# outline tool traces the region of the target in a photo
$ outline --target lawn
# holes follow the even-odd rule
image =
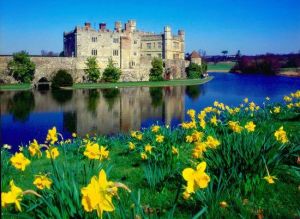
[[[28,90],[32,88],[32,87],[30,83],[24,83],[20,84],[1,84],[0,86],[0,90]]]
[[[209,72],[218,71],[229,72],[230,69],[234,66],[235,62],[219,62],[215,64],[213,63],[208,63],[208,70]]]
[[[27,147],[16,149],[16,154],[11,153],[7,146],[1,148],[1,168],[2,218],[30,218],[34,217],[45,218],[94,218],[103,216],[103,218],[259,218],[296,218],[300,216],[298,202],[300,196],[298,187],[300,182],[299,171],[300,135],[300,90],[284,98],[285,104],[274,103],[266,99],[260,107],[247,99],[241,100],[241,105],[231,108],[222,103],[215,102],[213,106],[204,108],[201,112],[187,111],[190,119],[176,128],[154,125],[148,129],[134,130],[129,134],[112,137],[104,136],[75,136],[71,139],[64,139],[54,128],[45,133],[46,143],[33,142]],[[10,183],[14,179],[14,184]]]
[[[130,82],[126,82],[106,83],[78,83],[73,85],[74,90],[75,89],[81,89],[106,88],[112,88],[133,87],[138,87],[142,86],[153,87],[177,86],[190,85],[196,85],[205,83],[211,80],[214,77],[206,77],[208,78],[200,79],[181,79],[165,81],[146,81]]]

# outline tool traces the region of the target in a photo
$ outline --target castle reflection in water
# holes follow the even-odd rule
[[[75,132],[80,136],[85,136],[87,133],[92,134],[115,134],[125,132],[132,130],[138,130],[150,123],[157,121],[162,124],[171,125],[178,124],[184,120],[185,105],[184,101],[185,91],[185,86],[180,86],[176,87],[152,88],[147,87],[112,89],[69,90],[57,91],[53,90],[39,91],[2,92],[0,96],[1,100],[1,116],[6,115],[13,115],[13,120],[25,123],[31,114],[40,113],[47,115],[47,113],[63,113],[63,129],[70,133]],[[50,125],[52,121],[48,121]]]

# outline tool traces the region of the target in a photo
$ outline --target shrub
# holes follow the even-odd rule
[[[162,76],[163,72],[163,62],[161,58],[158,58],[156,57],[152,60],[151,65],[152,63],[152,68],[150,70],[150,74],[149,81],[160,81],[164,80]]]
[[[116,82],[120,79],[121,71],[119,68],[115,67],[113,62],[112,59],[109,59],[109,61],[108,65],[105,69],[102,76],[102,81],[107,82]]]
[[[35,68],[35,64],[31,61],[29,56],[27,52],[23,51],[16,53],[13,54],[13,60],[9,61],[8,65],[8,69],[11,75],[18,81],[25,83],[30,83],[32,80],[34,76]]]
[[[99,78],[100,77],[100,73],[96,58],[97,57],[88,57],[86,63],[87,69],[84,70],[85,72],[88,76],[88,80],[92,82],[96,82]]]
[[[203,71],[201,66],[195,63],[193,63],[191,62],[187,68],[187,77],[190,79],[196,79],[201,77],[202,75],[202,71]]]
[[[62,70],[58,70],[58,71],[52,80],[52,88],[57,89],[61,87],[72,86],[73,84],[73,79],[71,75],[65,70],[61,69]]]

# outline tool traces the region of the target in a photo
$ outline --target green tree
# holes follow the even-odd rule
[[[187,77],[190,79],[196,79],[201,77],[202,75],[202,71],[203,71],[201,66],[195,63],[191,62],[187,68],[186,73],[187,71]],[[204,68],[205,70],[205,67]]]
[[[102,77],[102,81],[107,82],[116,82],[120,79],[121,71],[119,68],[115,67],[113,62],[111,58],[110,57],[108,64],[108,65],[104,70]]]
[[[9,61],[8,65],[8,69],[11,75],[18,81],[25,83],[30,83],[32,80],[34,76],[35,68],[35,64],[31,61],[29,56],[27,52],[25,51],[20,51],[22,52],[14,53],[13,56],[13,60]]]
[[[59,70],[58,70],[54,77],[53,76],[51,87],[54,89],[59,89],[61,87],[65,87],[72,86],[73,84],[73,79],[71,75],[69,74],[67,70],[61,69]]]
[[[100,73],[98,65],[96,58],[97,57],[91,57],[87,58],[86,64],[87,68],[84,70],[85,72],[88,76],[88,80],[92,82],[96,82],[99,78],[100,77]]]
[[[149,81],[160,81],[164,80],[162,76],[163,72],[163,62],[161,58],[158,58],[156,57],[152,60],[151,65],[152,63],[152,68],[150,70],[150,74]]]

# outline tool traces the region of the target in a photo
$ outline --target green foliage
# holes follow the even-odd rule
[[[109,59],[108,65],[104,70],[102,77],[102,81],[107,82],[117,82],[120,78],[121,74],[121,70],[119,68],[115,67],[112,59]]]
[[[88,76],[88,80],[92,82],[97,82],[98,78],[99,80],[100,74],[100,73],[96,58],[97,57],[91,57],[87,58],[86,64],[87,68],[84,70],[85,72]]]
[[[59,89],[61,87],[65,87],[72,86],[73,84],[73,79],[71,75],[66,71],[68,70],[61,69],[60,70],[59,69],[54,77],[53,76],[51,87],[54,89]]]
[[[63,104],[71,100],[73,96],[73,90],[57,89],[52,89],[51,92],[51,94],[54,100],[56,100],[59,104]]]
[[[163,62],[161,58],[159,58],[155,57],[154,59],[153,57],[152,63],[151,61],[152,67],[150,70],[149,81],[160,81],[164,80],[162,74],[163,76]]]
[[[163,101],[163,89],[160,87],[150,87],[149,90],[150,88],[151,104],[152,106],[157,107],[161,105],[162,105]]]
[[[202,77],[203,70],[204,70],[206,66],[206,70],[207,69],[207,65],[206,65],[203,68],[199,65],[195,63],[193,63],[191,62],[187,68],[186,73],[187,71],[187,77],[190,79],[197,79]]]
[[[21,82],[24,83],[30,83],[32,80],[34,76],[35,68],[35,64],[31,61],[29,56],[27,52],[23,51],[16,53],[13,54],[13,60],[9,61],[8,65],[8,69],[10,73],[16,80]]]

